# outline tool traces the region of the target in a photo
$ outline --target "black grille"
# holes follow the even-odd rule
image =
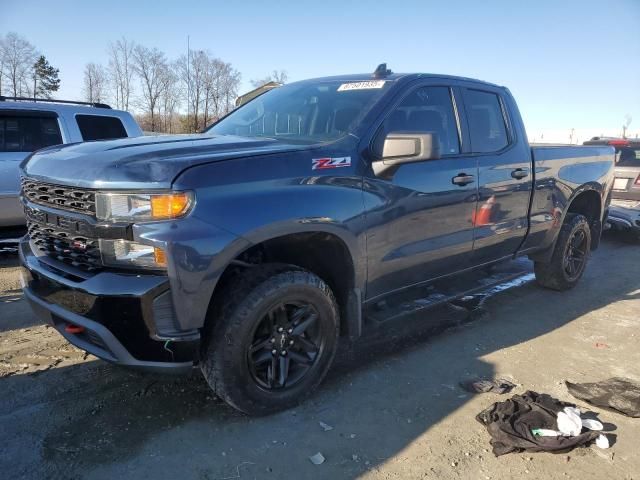
[[[95,271],[101,269],[102,265],[98,243],[98,240],[86,238],[55,229],[47,225],[43,225],[33,222],[28,222],[28,234],[36,248],[40,251],[55,259],[86,271]]]
[[[62,209],[82,212],[91,215],[95,215],[95,193],[91,190],[75,188],[67,186],[62,186],[45,183],[26,178],[22,178],[21,182],[22,190],[24,197],[33,203],[50,206]]]

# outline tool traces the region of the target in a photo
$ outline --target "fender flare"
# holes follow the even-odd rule
[[[363,252],[364,243],[363,239],[359,239],[357,235],[340,224],[331,222],[327,219],[306,219],[308,220],[282,221],[262,226],[240,235],[248,244],[242,251],[236,253],[234,257],[230,258],[229,262],[238,255],[252,247],[266,241],[289,235],[301,233],[325,233],[336,237],[345,245],[353,263],[354,275],[354,287],[363,288],[366,275],[366,267]]]

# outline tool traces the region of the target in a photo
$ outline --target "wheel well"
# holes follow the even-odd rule
[[[314,273],[329,285],[335,296],[340,310],[341,320],[341,336],[348,333],[348,324],[345,320],[349,312],[348,305],[350,294],[355,284],[355,272],[353,260],[345,243],[337,236],[323,232],[304,232],[277,237],[252,246],[236,257],[227,267],[220,278],[215,288],[211,302],[215,302],[216,298],[237,275],[246,273],[247,269],[263,263],[281,263],[294,265],[310,271]]]
[[[601,219],[601,197],[595,190],[589,190],[579,194],[571,203],[566,213],[576,213],[584,215],[587,219],[590,226],[592,237],[592,248],[595,249],[598,245],[602,228]]]

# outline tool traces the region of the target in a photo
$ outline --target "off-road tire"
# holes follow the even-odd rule
[[[559,291],[563,291],[573,288],[578,282],[584,273],[588,260],[591,247],[591,232],[587,218],[580,214],[568,214],[562,226],[557,239],[551,259],[550,263],[534,262],[534,269],[537,283],[543,287]],[[585,254],[584,263],[581,265],[580,270],[576,275],[569,275],[565,268],[565,257],[569,248],[569,242],[575,237],[576,233],[581,231],[585,234]]]
[[[228,285],[221,296],[216,297],[219,301],[210,308],[203,343],[201,362],[201,370],[209,385],[219,397],[235,408],[249,415],[263,415],[286,409],[299,403],[316,389],[327,374],[337,349],[339,330],[339,310],[333,293],[326,283],[313,273],[295,266],[279,264],[267,264],[248,268]],[[298,383],[283,391],[275,391],[262,388],[253,378],[247,359],[247,351],[253,340],[253,332],[272,306],[289,298],[302,299],[311,303],[318,313],[318,327],[323,332],[324,348],[313,365]]]

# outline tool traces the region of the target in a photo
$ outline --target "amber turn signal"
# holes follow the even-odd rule
[[[151,203],[152,219],[158,219],[177,218],[186,212],[189,208],[191,203],[191,199],[190,195],[184,192],[176,193],[151,196]]]
[[[157,265],[161,267],[166,267],[166,255],[165,251],[161,248],[157,247],[154,247],[154,258]]]

